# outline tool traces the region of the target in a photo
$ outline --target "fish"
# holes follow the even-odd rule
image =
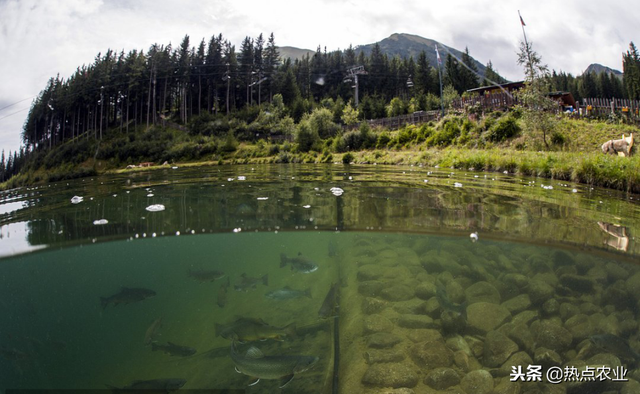
[[[296,327],[295,322],[284,327],[278,327],[269,325],[261,319],[249,318],[238,318],[235,322],[225,325],[215,324],[215,335],[228,339],[234,340],[242,343],[250,341],[273,339],[273,340],[282,341],[286,338],[296,338]]]
[[[626,340],[613,334],[601,334],[597,335],[594,335],[589,338],[595,345],[623,359],[636,362],[640,361],[640,354],[630,347],[630,346]]]
[[[333,283],[328,292],[318,312],[318,316],[323,319],[337,316],[337,310],[339,303],[339,289],[336,283]]]
[[[443,311],[455,313],[455,314],[464,316],[466,320],[466,311],[467,303],[466,301],[461,304],[456,304],[451,301],[448,296],[445,288],[443,284],[437,283],[436,286],[436,297]]]
[[[212,282],[225,276],[225,272],[214,270],[201,270],[193,271],[189,269],[188,272],[188,276],[200,282]]]
[[[280,379],[279,387],[283,388],[297,375],[313,367],[319,360],[318,356],[292,355],[266,356],[257,348],[253,346],[247,350],[246,354],[242,355],[237,351],[235,340],[231,345],[230,355],[235,367],[236,371],[254,378],[255,380],[250,386],[257,384],[262,379]]]
[[[29,354],[14,348],[10,349],[9,348],[1,347],[0,350],[0,354],[5,358],[8,360],[13,361],[19,361],[28,359],[30,357]]]
[[[268,274],[266,274],[261,277],[257,278],[253,278],[246,275],[244,272],[241,276],[241,280],[239,284],[234,286],[236,291],[243,291],[247,292],[250,289],[254,289],[258,286],[256,285],[261,282],[263,285],[268,286]]]
[[[298,290],[292,289],[287,286],[283,288],[271,291],[265,294],[265,297],[270,299],[277,300],[288,300],[301,298],[303,297],[312,298],[311,291],[308,287],[305,291]]]
[[[150,326],[146,330],[143,343],[146,345],[149,345],[155,342],[155,337],[159,335],[158,331],[162,326],[162,317],[160,317],[153,321]]]
[[[291,270],[296,271],[302,273],[310,273],[314,272],[318,269],[318,265],[312,261],[304,257],[299,252],[298,256],[292,258],[288,258],[285,254],[280,254],[280,268],[284,268],[287,264],[291,266]]]
[[[169,378],[167,379],[141,380],[137,380],[126,386],[121,388],[113,387],[115,386],[105,385],[114,393],[127,392],[131,392],[134,390],[154,390],[157,392],[167,393],[178,390],[186,384],[186,380],[178,378]]]
[[[217,295],[217,304],[220,308],[224,308],[226,304],[227,300],[227,297],[228,289],[230,285],[230,279],[231,278],[227,277],[227,282],[221,285],[218,290]]]
[[[122,287],[120,292],[111,296],[107,297],[100,297],[101,303],[102,308],[104,309],[110,304],[114,304],[115,307],[119,304],[128,304],[134,302],[142,301],[146,299],[156,295],[155,291],[147,289],[141,288],[132,288]]]
[[[338,247],[335,241],[333,240],[331,240],[328,245],[328,256],[331,257],[336,257],[338,254]]]
[[[160,350],[167,354],[171,356],[178,356],[185,357],[193,355],[198,351],[193,348],[185,346],[177,345],[168,341],[166,345],[159,345],[151,342],[152,351]]]

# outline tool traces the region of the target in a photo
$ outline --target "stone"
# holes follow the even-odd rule
[[[500,366],[514,353],[518,351],[518,345],[501,332],[493,330],[487,333],[484,344],[483,361],[486,366],[495,368]]]
[[[472,304],[478,302],[487,302],[496,304],[500,304],[501,299],[500,294],[496,288],[489,283],[484,281],[480,281],[470,286],[464,291],[466,298],[467,304]]]
[[[503,276],[502,280],[503,282],[510,285],[521,289],[526,287],[529,283],[529,278],[524,275],[520,274],[516,274],[510,273]]]
[[[473,355],[472,351],[467,342],[461,335],[456,335],[451,337],[446,340],[446,345],[454,352],[458,351],[462,351],[471,357]]]
[[[518,345],[519,349],[530,352],[533,351],[535,341],[530,329],[525,324],[521,323],[515,323],[511,322],[505,324],[497,330],[501,332]]]
[[[597,283],[604,284],[607,282],[608,278],[608,274],[605,267],[599,265],[593,267],[589,269],[586,275],[587,276],[592,279]]]
[[[512,323],[516,324],[520,324],[521,323],[527,325],[527,326],[533,322],[539,319],[539,313],[536,311],[530,310],[526,310],[514,316],[512,320]]]
[[[450,301],[456,304],[462,304],[465,300],[465,292],[463,288],[460,283],[456,280],[452,280],[447,283],[446,288],[446,294]]]
[[[378,281],[369,281],[365,282],[359,283],[358,290],[359,293],[364,296],[375,297],[379,295],[385,287],[385,283]]]
[[[453,352],[441,341],[434,341],[432,342],[426,342],[417,344],[411,348],[411,357],[416,364],[421,368],[425,368],[430,369],[438,367],[448,367],[452,365],[453,361]]]
[[[398,362],[403,361],[406,357],[404,352],[399,349],[371,349],[364,352],[364,357],[368,365],[369,364],[383,363]]]
[[[552,260],[554,264],[554,267],[557,268],[563,266],[573,266],[575,263],[573,256],[569,255],[567,252],[558,250],[552,254]]]
[[[619,280],[625,280],[629,278],[629,272],[623,267],[616,263],[610,262],[605,267],[606,272],[608,277],[611,282],[615,282]]]
[[[451,368],[436,368],[428,373],[424,380],[425,384],[437,390],[445,390],[452,386],[458,385],[460,383],[461,379],[457,372]]]
[[[595,288],[595,281],[591,278],[584,276],[578,275],[566,274],[559,277],[560,283],[564,286],[574,291],[581,293],[592,293]]]
[[[357,279],[362,282],[367,281],[376,280],[383,277],[387,268],[378,265],[371,264],[365,265],[360,267],[357,274]]]
[[[539,347],[535,350],[534,357],[534,362],[538,365],[542,365],[544,370],[546,370],[553,366],[562,366],[562,357],[558,353],[553,350],[549,349],[545,347]]]
[[[554,290],[552,286],[545,282],[538,280],[532,280],[530,283],[527,291],[530,297],[532,304],[537,305],[541,305],[553,296]]]
[[[370,297],[365,297],[362,302],[362,306],[361,308],[363,313],[368,314],[374,314],[380,312],[389,304],[385,301]]]
[[[590,302],[585,302],[581,304],[579,308],[580,308],[581,313],[588,315],[591,315],[602,312],[602,309],[596,305]]]
[[[556,314],[559,313],[560,305],[560,303],[554,298],[552,298],[548,300],[542,305],[542,310],[546,316],[551,316]]]
[[[574,316],[580,313],[580,311],[579,307],[571,303],[565,302],[560,305],[559,313],[563,321],[566,321],[573,316]]]
[[[467,320],[469,329],[476,333],[485,334],[492,330],[494,330],[511,318],[511,314],[504,306],[486,302],[478,302],[467,306]]]
[[[529,294],[521,294],[508,300],[501,304],[514,315],[523,311],[531,307],[531,302]]]
[[[527,370],[528,366],[534,364],[529,354],[523,351],[521,351],[513,354],[509,359],[505,361],[499,369],[495,373],[500,376],[509,376],[513,370],[513,367],[521,366],[523,371]]]
[[[427,282],[423,282],[418,285],[415,290],[415,295],[419,298],[423,300],[428,300],[436,295],[436,285],[433,283]]]
[[[495,386],[493,393],[496,394],[520,394],[521,388],[520,382],[516,381],[511,381],[508,377],[502,379],[499,384]]]
[[[362,379],[362,384],[380,387],[402,388],[401,387],[413,388],[417,385],[419,378],[413,368],[403,363],[382,363],[369,366]]]
[[[414,343],[425,342],[442,341],[443,339],[442,335],[439,330],[433,329],[417,329],[412,331],[408,334],[408,338]]]
[[[422,313],[424,313],[431,316],[431,317],[435,317],[439,316],[440,309],[440,304],[436,297],[433,297],[422,304]]]
[[[367,342],[367,346],[371,348],[377,349],[381,349],[390,348],[403,341],[399,336],[389,333],[378,332],[373,334],[368,337]]]
[[[381,291],[380,296],[385,299],[389,301],[404,301],[409,300],[413,298],[415,294],[413,290],[409,286],[398,284],[387,288],[385,288]]]
[[[416,329],[423,328],[427,329],[432,328],[437,328],[437,326],[432,318],[426,315],[416,315],[406,314],[402,315],[398,321],[398,324],[400,327]]]
[[[481,369],[482,367],[476,358],[472,356],[468,355],[463,351],[455,351],[454,354],[454,362],[456,366],[465,372],[469,372],[475,370]]]
[[[550,321],[539,321],[532,324],[531,329],[537,342],[557,351],[564,351],[571,345],[573,338],[572,333],[560,325]]]
[[[464,338],[472,352],[475,357],[479,357],[483,355],[484,349],[484,342],[479,339],[475,337],[467,335],[468,336],[464,336]]]
[[[591,336],[595,334],[595,330],[591,320],[588,315],[582,314],[578,314],[568,319],[565,323],[564,326],[572,335],[574,339],[578,342],[587,339]]]
[[[400,314],[423,314],[423,307],[424,301],[414,298],[407,301],[400,301],[393,303],[393,309]]]
[[[620,394],[636,394],[640,393],[640,382],[637,382],[639,381],[633,379],[629,379],[627,383],[623,385],[620,391]]]
[[[367,334],[383,332],[389,332],[393,331],[394,327],[393,323],[385,317],[375,314],[377,315],[370,315],[364,319],[364,334]]]
[[[461,387],[466,393],[483,394],[491,394],[494,387],[494,383],[492,375],[488,371],[484,370],[477,370],[471,372],[464,376],[460,383]]]

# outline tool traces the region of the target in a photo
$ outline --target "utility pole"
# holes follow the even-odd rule
[[[229,102],[230,88],[230,78],[231,80],[230,73],[230,68],[229,70],[230,64],[226,62],[227,69],[224,78],[222,79],[227,81],[226,103],[226,113],[228,117],[230,110]]]
[[[369,73],[365,71],[364,66],[356,66],[347,70],[347,77],[342,81],[347,82],[351,82],[352,80],[356,83],[353,87],[355,88],[355,107],[358,107],[359,103],[359,88],[358,75],[365,75]]]
[[[442,63],[436,43],[435,47],[437,59],[438,71],[440,88],[441,108],[441,116],[443,119],[444,115],[443,91],[442,81],[441,68]]]

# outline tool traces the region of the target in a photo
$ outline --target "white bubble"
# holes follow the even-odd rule
[[[147,207],[146,208],[147,211],[154,212],[164,211],[165,210],[165,206],[161,204],[154,204]]]
[[[454,187],[459,188],[463,187],[462,183],[456,182],[454,183]]]
[[[75,196],[71,198],[71,203],[76,204],[78,204],[82,202],[83,201],[83,197],[79,196]]]
[[[311,205],[304,205],[303,208],[307,209],[311,208]]]
[[[94,220],[93,223],[95,225],[103,225],[108,224],[108,220],[106,219],[97,219],[99,220]]]
[[[261,201],[268,200],[268,197],[258,197],[257,200]]]

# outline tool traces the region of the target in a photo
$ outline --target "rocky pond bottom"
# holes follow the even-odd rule
[[[374,237],[360,236],[338,256],[348,286],[342,288],[340,323],[341,351],[340,392],[345,393],[558,393],[640,393],[639,345],[638,326],[638,307],[640,299],[640,267],[585,252],[555,249],[538,246],[432,237],[403,238],[399,236]]]

